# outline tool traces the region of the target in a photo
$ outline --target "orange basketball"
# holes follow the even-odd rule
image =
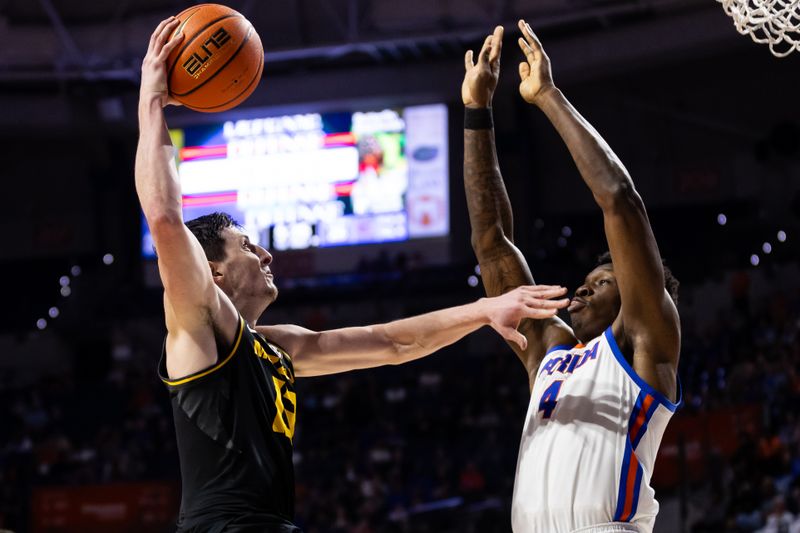
[[[261,40],[250,22],[235,10],[219,4],[202,4],[186,9],[176,16],[181,22],[174,34],[183,32],[185,36],[183,42],[171,52],[167,60],[168,83],[171,96],[190,109],[203,112],[217,112],[230,109],[240,104],[255,90],[262,75],[264,56]]]

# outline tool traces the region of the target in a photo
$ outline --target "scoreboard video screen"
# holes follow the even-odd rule
[[[447,108],[442,103],[374,111],[312,113],[237,120],[214,125],[199,125],[171,131],[183,196],[183,212],[185,221],[215,211],[227,212],[242,225],[252,240],[270,250],[295,250],[402,241],[445,236],[449,233]],[[145,223],[143,227],[142,250],[145,257],[154,257],[152,238]]]

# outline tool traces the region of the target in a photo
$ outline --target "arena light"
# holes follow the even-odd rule
[[[47,321],[43,318],[41,318],[37,320],[36,325],[37,329],[42,330],[44,330],[47,326]]]
[[[777,240],[782,243],[786,241],[787,237],[786,231],[780,230],[777,233]]]
[[[474,271],[475,275],[481,276],[481,269],[479,264],[474,267]]]
[[[52,318],[54,319],[58,317],[60,313],[58,307],[52,306],[48,311],[48,315]]]
[[[80,276],[82,272],[81,266],[77,265],[73,265],[70,270],[70,274],[74,277]]]
[[[114,263],[114,256],[110,253],[106,253],[102,258],[103,263],[108,266]]]
[[[760,263],[760,257],[756,254],[752,254],[750,257],[750,262],[752,266],[758,266]]]
[[[69,286],[65,286],[60,289],[60,293],[63,297],[67,297],[71,295],[71,289]]]
[[[571,236],[572,234],[572,230],[570,226],[563,226],[561,232],[562,236],[567,238]]]
[[[717,223],[721,226],[722,226],[726,225],[727,221],[727,216],[723,213],[719,213],[717,216]]]
[[[470,275],[467,280],[468,285],[471,287],[477,287],[479,281],[476,275]]]
[[[772,246],[771,243],[767,242],[764,242],[762,245],[762,251],[766,254],[770,254],[772,250]]]
[[[70,280],[69,276],[64,275],[59,278],[59,283],[61,287],[65,287],[69,285],[70,284]]]

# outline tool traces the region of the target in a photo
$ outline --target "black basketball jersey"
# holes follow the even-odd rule
[[[244,531],[234,525],[246,515],[248,523],[264,523],[263,531],[296,531],[291,523],[294,513],[294,475],[292,459],[292,440],[295,426],[296,400],[292,360],[284,350],[248,327],[241,317],[233,346],[218,346],[218,362],[211,367],[178,380],[169,380],[166,369],[165,349],[159,364],[159,375],[168,387],[171,399],[180,461],[182,484],[181,510],[178,522],[179,531],[206,530],[210,524],[231,524],[219,530]]]

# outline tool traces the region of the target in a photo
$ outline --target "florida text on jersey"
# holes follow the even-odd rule
[[[652,532],[658,507],[650,481],[658,449],[666,426],[677,406],[637,375],[623,356],[610,328],[585,345],[554,347],[548,352],[538,368],[521,439],[512,506],[512,528],[517,533],[566,533],[583,528],[613,523],[628,524],[633,531]]]

